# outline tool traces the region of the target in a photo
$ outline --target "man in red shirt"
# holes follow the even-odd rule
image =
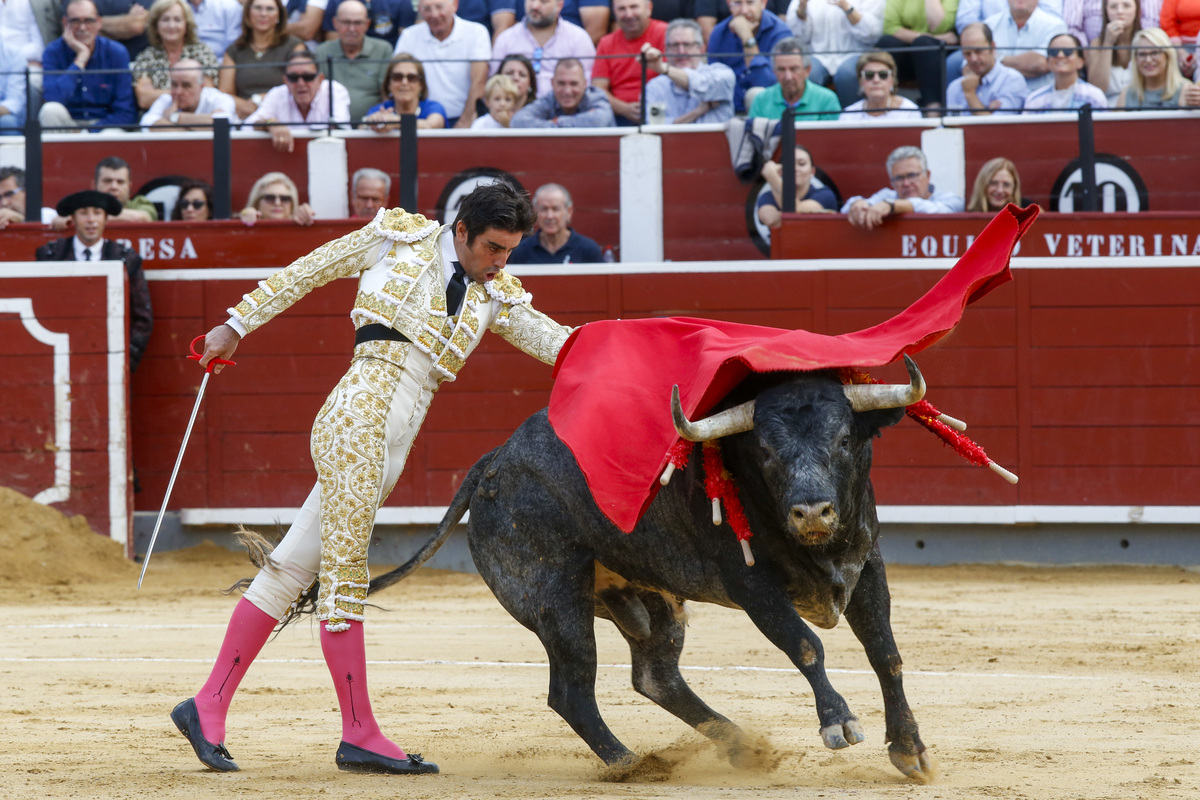
[[[607,95],[619,125],[636,125],[641,123],[642,62],[640,56],[644,48],[653,47],[661,52],[665,47],[666,22],[651,19],[652,0],[613,0],[613,8],[619,29],[601,38],[596,50],[597,57],[593,70],[592,85],[600,89]]]

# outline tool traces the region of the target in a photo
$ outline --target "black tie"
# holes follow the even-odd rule
[[[85,248],[83,253],[85,261],[91,261],[91,253],[90,248],[86,247]]]
[[[446,287],[446,293],[447,315],[452,316],[458,315],[466,291],[466,274],[460,262],[453,261],[454,274]]]

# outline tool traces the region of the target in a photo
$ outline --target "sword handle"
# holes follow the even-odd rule
[[[188,360],[200,361],[203,357],[203,353],[197,352],[196,347],[197,343],[200,342],[206,338],[206,334],[202,334],[191,341],[189,348],[191,354],[187,356]],[[214,358],[206,368],[206,372],[211,373],[217,364],[230,365],[236,365],[235,361],[218,358]]]

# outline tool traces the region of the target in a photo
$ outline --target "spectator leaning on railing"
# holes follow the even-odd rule
[[[332,80],[332,92],[319,71],[313,54],[306,50],[290,53],[284,74],[285,83],[270,90],[257,110],[244,121],[271,133],[273,146],[277,152],[290,152],[294,149],[293,132],[328,129],[331,124],[335,127],[349,127],[349,95],[345,87]]]
[[[814,56],[810,80],[818,85],[826,85],[832,80],[840,102],[845,107],[858,100],[859,86],[856,66],[859,52],[872,47],[882,34],[883,24],[884,0],[791,0],[786,13],[785,20],[793,33]]]
[[[663,112],[661,119],[651,117],[650,121],[666,124],[721,123],[733,117],[733,94],[736,79],[731,69],[721,63],[706,63],[704,39],[699,24],[690,19],[677,19],[669,23],[665,36],[666,56],[648,45],[644,52],[648,69],[660,74],[647,82],[646,101],[651,112],[661,105]]]
[[[282,172],[269,172],[256,181],[252,188],[246,205],[239,214],[241,220],[247,226],[253,226],[258,220],[293,221],[298,225],[311,226],[315,220],[315,213],[309,204],[299,202],[297,189],[294,182]]]
[[[615,123],[612,110],[603,92],[585,82],[583,66],[577,58],[560,59],[556,65],[551,93],[520,109],[513,117],[512,124],[513,128],[550,127],[614,127]]]
[[[44,104],[39,112],[39,122],[45,127],[100,129],[104,127],[130,125],[136,121],[134,98],[129,70],[129,55],[123,46],[99,34],[100,18],[93,0],[70,0],[65,9],[63,19],[63,36],[47,45],[43,55],[43,63],[46,73],[44,81]]]
[[[938,192],[930,182],[930,172],[925,154],[918,147],[902,146],[888,156],[886,164],[892,186],[880,190],[868,198],[857,196],[850,198],[840,210],[848,215],[848,221],[852,226],[866,230],[877,228],[885,219],[910,213],[927,214],[954,213],[962,212],[964,207],[963,198],[950,192]]]
[[[204,84],[205,73],[198,61],[184,58],[178,61],[170,71],[170,90],[157,99],[141,120],[142,128],[160,131],[183,130],[209,130],[215,117],[221,117],[237,123],[235,98]]]
[[[796,37],[788,37],[776,43],[771,56],[773,72],[777,80],[776,84],[756,95],[747,116],[779,120],[785,112],[794,114],[798,122],[809,122],[817,120],[837,120],[841,111],[841,106],[835,93],[808,80],[810,58]]]
[[[964,29],[961,40],[964,63],[962,76],[951,81],[947,90],[947,108],[950,113],[985,115],[1004,111],[1019,112],[1029,91],[1024,76],[1019,72],[998,62],[991,32],[986,23],[973,23]]]
[[[1089,104],[1096,110],[1107,108],[1108,104],[1104,92],[1079,77],[1084,65],[1083,51],[1079,40],[1072,34],[1066,33],[1053,37],[1047,50],[1053,83],[1032,93],[1026,98],[1024,107],[1027,112],[1054,109],[1077,109]]]
[[[795,201],[793,211],[797,213],[832,213],[837,211],[837,199],[835,194],[816,177],[813,157],[808,149],[796,144],[794,157],[795,171]],[[782,220],[783,186],[783,172],[781,163],[768,160],[762,167],[761,174],[770,190],[760,195],[756,207],[756,213],[759,220],[770,229],[779,227]]]

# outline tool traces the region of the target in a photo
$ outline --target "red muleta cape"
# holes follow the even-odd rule
[[[584,325],[568,339],[557,359],[548,416],[556,433],[573,453],[602,512],[624,532],[630,533],[655,496],[669,449],[678,438],[670,415],[671,386],[679,384],[683,410],[691,420],[703,416],[750,372],[799,371],[847,367],[878,367],[931,346],[959,323],[964,308],[1012,278],[1008,264],[1014,246],[1040,213],[1036,205],[1022,210],[1011,204],[997,215],[962,257],[925,295],[893,318],[865,330],[835,336],[693,318],[602,321]]]

